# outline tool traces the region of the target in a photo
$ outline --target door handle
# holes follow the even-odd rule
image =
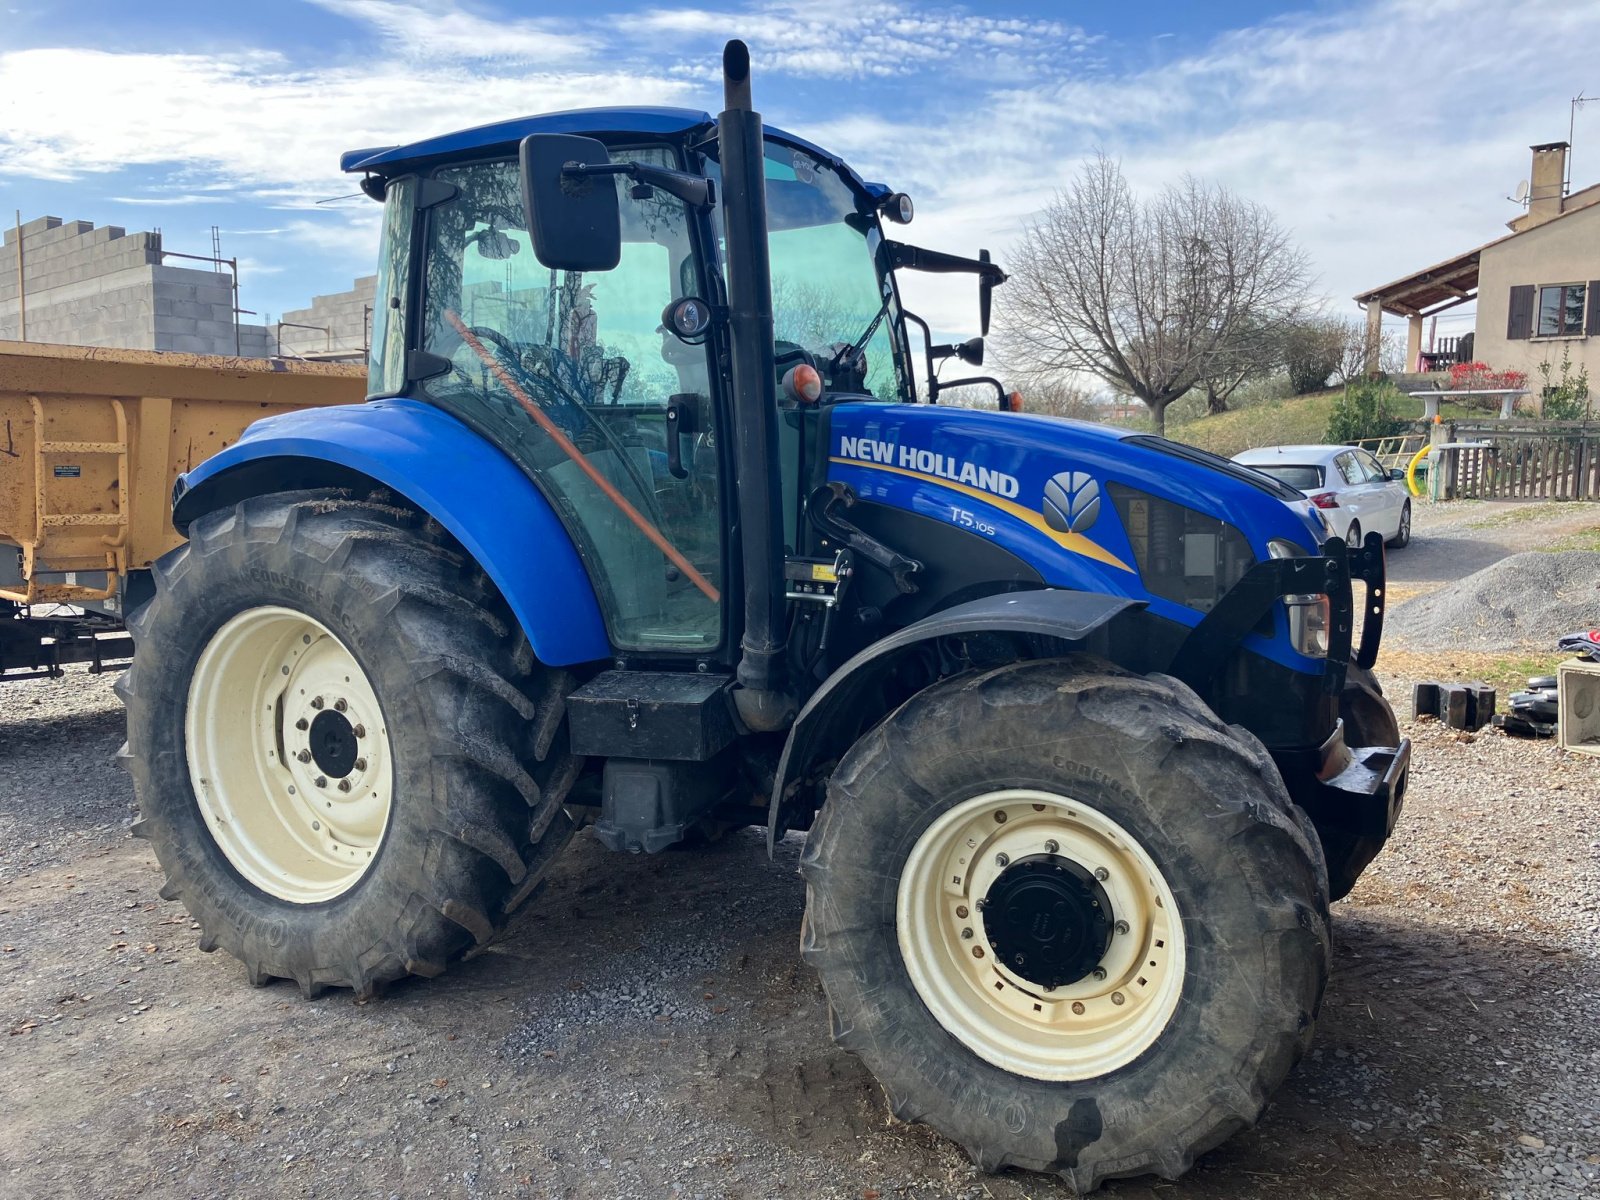
[[[688,478],[688,470],[683,466],[680,437],[684,434],[694,434],[697,430],[697,415],[700,396],[693,393],[671,395],[667,403],[666,422],[668,470],[673,477],[680,480]]]

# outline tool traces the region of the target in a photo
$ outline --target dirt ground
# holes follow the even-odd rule
[[[412,981],[363,1006],[341,992],[307,1004],[287,982],[253,990],[236,961],[202,954],[183,908],[156,898],[161,878],[146,844],[127,838],[132,788],[110,760],[121,738],[121,712],[105,677],[0,685],[0,1017],[7,1092],[0,1117],[0,1196],[142,1195],[657,1197],[1059,1197],[1069,1192],[1053,1178],[977,1174],[957,1147],[923,1127],[892,1123],[865,1068],[829,1042],[824,998],[796,951],[802,896],[795,836],[770,860],[753,830],[692,851],[648,857],[613,856],[581,834],[544,892],[490,950],[435,981]],[[1407,727],[1418,741],[1412,790],[1398,837],[1336,913],[1337,962],[1311,1056],[1289,1079],[1260,1123],[1206,1157],[1177,1185],[1145,1178],[1108,1185],[1105,1196],[1231,1198],[1593,1195],[1600,1166],[1600,1044],[1590,1010],[1600,984],[1600,763],[1486,732],[1468,740],[1427,722]],[[1450,565],[1431,560],[1425,518],[1414,547],[1391,558],[1397,583],[1437,587]]]

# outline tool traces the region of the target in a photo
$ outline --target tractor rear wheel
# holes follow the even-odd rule
[[[1271,759],[1252,735],[1221,723],[1190,689],[1170,677],[1139,677],[1092,659],[1026,662],[948,679],[920,693],[855,745],[837,768],[802,862],[809,896],[801,949],[822,976],[837,1041],[861,1055],[882,1084],[897,1118],[925,1122],[961,1143],[983,1170],[1017,1167],[1057,1173],[1085,1193],[1109,1178],[1155,1172],[1174,1179],[1201,1153],[1253,1122],[1308,1043],[1327,977],[1329,942],[1325,873],[1313,833],[1288,798]]]
[[[309,997],[332,985],[367,993],[406,974],[432,975],[496,933],[537,884],[574,829],[561,804],[577,766],[565,747],[564,700],[568,677],[539,667],[508,609],[479,569],[438,529],[407,508],[319,492],[259,496],[195,521],[188,542],[155,565],[156,595],[131,621],[139,653],[119,687],[128,711],[132,771],[142,817],[134,832],[150,840],[167,877],[163,898],[181,900],[200,926],[202,949],[224,948],[244,962],[252,982],[294,978]]]

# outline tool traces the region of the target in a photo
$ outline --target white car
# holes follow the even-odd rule
[[[1303,492],[1323,517],[1331,533],[1343,536],[1353,545],[1357,545],[1367,532],[1379,532],[1389,547],[1405,547],[1411,539],[1411,499],[1403,478],[1403,468],[1385,469],[1374,456],[1362,448],[1345,445],[1295,445],[1253,449],[1234,456],[1234,461],[1261,471]]]

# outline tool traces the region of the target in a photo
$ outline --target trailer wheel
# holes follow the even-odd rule
[[[1347,666],[1339,709],[1343,721],[1346,745],[1354,746],[1399,746],[1401,735],[1398,721],[1374,673],[1353,663]],[[1327,864],[1331,896],[1336,900],[1348,895],[1364,870],[1383,848],[1384,839],[1360,836],[1342,830],[1330,829],[1319,833]]]
[[[119,687],[128,710],[132,770],[142,816],[134,832],[150,840],[167,877],[162,897],[182,901],[201,928],[202,949],[224,948],[244,962],[252,982],[294,978],[309,998],[329,986],[349,986],[363,996],[406,974],[432,975],[495,934],[536,885],[574,829],[561,804],[577,768],[566,748],[564,701],[569,677],[538,666],[507,608],[482,573],[437,529],[406,508],[323,492],[264,495],[196,520],[187,543],[155,564],[156,594],[131,623],[139,652]]]
[[[1086,1193],[1108,1178],[1153,1173],[1175,1179],[1203,1152],[1257,1119],[1269,1096],[1306,1048],[1325,984],[1329,949],[1326,884],[1320,852],[1264,749],[1248,732],[1222,724],[1187,686],[1164,676],[1139,677],[1091,659],[1021,663],[946,680],[920,693],[855,745],[838,767],[802,861],[809,896],[801,946],[829,996],[836,1041],[860,1054],[884,1087],[895,1117],[925,1122],[959,1142],[983,1170],[1012,1166],[1057,1173]]]

